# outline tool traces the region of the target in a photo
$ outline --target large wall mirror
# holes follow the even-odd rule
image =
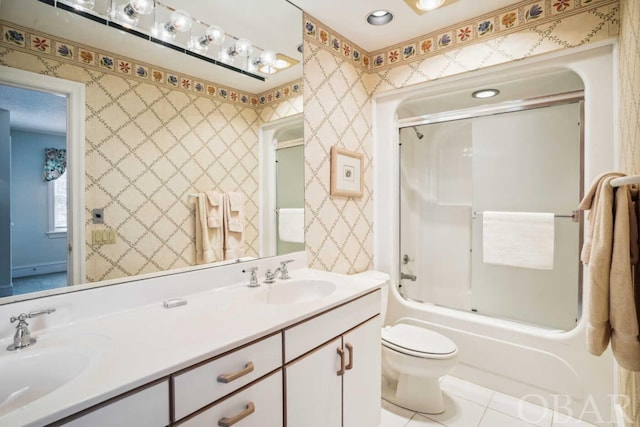
[[[0,174],[0,304],[101,284],[121,283],[148,274],[158,274],[199,265],[211,266],[304,250],[302,128],[302,12],[285,0],[174,0],[152,1],[154,12],[139,15],[136,26],[109,26],[113,10],[130,17],[142,1],[129,0],[61,1],[62,6],[93,7],[80,14],[37,0],[1,0],[0,13],[3,35],[0,52],[0,158],[12,160]],[[242,211],[244,222],[225,242],[241,242],[201,261],[196,250],[218,241],[215,222],[203,225],[196,238],[198,195],[221,194],[220,207],[228,200],[232,212]],[[146,40],[140,36],[159,22],[166,31],[175,25],[173,11],[187,10],[193,25],[170,41]],[[222,26],[226,41],[220,43],[206,30],[211,26]],[[251,41],[253,53],[234,55],[243,40]],[[209,36],[205,51],[197,51],[192,44]],[[216,202],[204,205],[210,215]],[[208,228],[212,235],[205,243]]]

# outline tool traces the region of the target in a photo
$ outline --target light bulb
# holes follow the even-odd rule
[[[80,9],[91,10],[94,8],[95,4],[95,0],[73,0],[74,6],[76,9]]]
[[[142,15],[146,15],[152,12],[155,6],[154,1],[152,0],[130,0],[129,4],[137,13]]]
[[[115,14],[112,15],[114,19],[123,23],[134,26],[138,24],[140,16],[149,14],[154,8],[154,2],[151,0],[130,0],[129,3],[117,7]]]
[[[224,30],[220,27],[215,25],[206,28],[205,35],[209,43],[216,45],[220,45],[224,42],[225,38],[225,34]]]
[[[174,31],[178,31],[183,32],[188,31],[191,27],[192,23],[192,19],[190,15],[186,11],[180,10],[176,10],[171,14],[170,21],[167,25],[173,27]],[[171,32],[172,30],[167,29]]]
[[[264,50],[260,56],[260,63],[269,66],[273,65],[276,60],[276,56],[275,52],[268,50]]]
[[[445,0],[418,0],[417,5],[417,7],[423,10],[429,11],[432,10],[439,8],[443,4]]]
[[[241,38],[236,43],[236,47],[237,53],[244,56],[248,56],[252,53],[253,49],[252,43],[247,39]]]

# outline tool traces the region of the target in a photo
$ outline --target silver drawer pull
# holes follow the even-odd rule
[[[222,374],[217,377],[217,381],[221,383],[228,383],[233,381],[241,377],[250,373],[254,370],[254,365],[252,362],[248,362],[243,369],[234,373],[228,374]]]
[[[227,417],[221,418],[218,422],[218,426],[223,427],[228,427],[232,426],[255,412],[255,406],[253,402],[249,402],[244,410],[238,414],[232,417]]]

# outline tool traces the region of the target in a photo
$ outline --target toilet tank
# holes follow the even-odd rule
[[[378,271],[373,270],[370,270],[363,272],[352,275],[355,277],[360,277],[379,281],[384,282],[381,287],[381,311],[380,309],[382,325],[386,324],[385,323],[385,317],[387,309],[389,290],[390,275],[386,273]]]

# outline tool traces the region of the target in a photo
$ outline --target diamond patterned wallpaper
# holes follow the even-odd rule
[[[86,236],[90,240],[91,230],[108,228],[117,231],[116,244],[94,246],[87,240],[87,278],[90,282],[195,265],[195,229],[192,200],[188,194],[214,188],[222,192],[242,190],[246,195],[245,256],[258,256],[258,130],[261,123],[301,112],[302,94],[289,94],[281,100],[268,103],[259,109],[153,83],[130,76],[122,76],[52,58],[40,53],[0,45],[0,64],[66,79],[86,83]],[[105,207],[105,225],[94,225],[89,222],[91,210],[97,207]]]
[[[621,9],[620,40],[619,48],[620,62],[620,110],[621,124],[620,128],[621,146],[621,169],[629,174],[640,174],[640,2],[636,0],[621,0]],[[620,368],[620,393],[630,397],[631,404],[626,407],[626,412],[634,427],[640,427],[640,372],[632,372]]]
[[[352,64],[349,60],[332,54],[318,45],[307,40],[304,49],[304,90],[305,186],[305,232],[306,248],[310,267],[343,273],[355,273],[372,268],[373,245],[372,226],[373,218],[372,191],[371,102],[364,83],[365,71]],[[364,194],[362,198],[330,198],[330,147],[333,145],[364,154]]]
[[[395,66],[378,71],[368,72],[339,51],[326,46],[315,34],[305,33],[304,83],[306,208],[305,213],[307,250],[311,267],[345,273],[355,273],[371,268],[373,259],[372,211],[373,195],[372,181],[371,98],[375,93],[407,86],[448,76],[604,39],[618,34],[618,1],[599,1],[597,6],[579,13],[543,21],[540,25],[475,43],[418,61],[400,62]],[[333,144],[365,154],[365,190],[363,199],[332,198],[329,194],[330,148]],[[328,26],[318,23],[319,28],[334,33]],[[305,21],[314,19],[306,15]],[[353,44],[346,39],[344,43]]]

